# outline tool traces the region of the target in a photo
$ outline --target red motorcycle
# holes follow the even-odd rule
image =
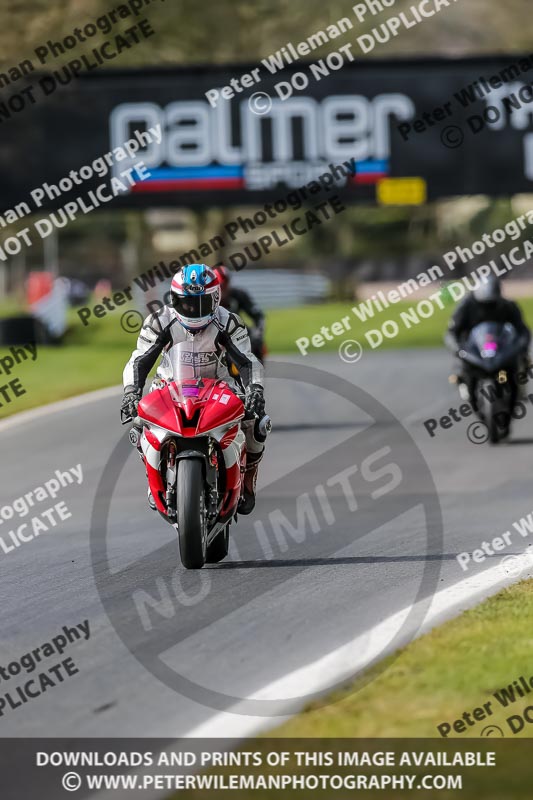
[[[165,520],[176,527],[182,564],[186,569],[200,569],[207,563],[217,563],[228,554],[230,523],[236,516],[238,503],[241,496],[246,462],[245,437],[240,424],[246,413],[243,402],[224,380],[217,378],[218,357],[216,353],[195,351],[193,342],[176,344],[166,355],[172,369],[172,379],[160,377],[152,383],[153,390],[142,399],[138,407],[138,415],[130,432],[130,440],[140,451],[146,470],[150,490],[157,510]],[[270,420],[266,416],[260,423],[260,430],[270,431]]]

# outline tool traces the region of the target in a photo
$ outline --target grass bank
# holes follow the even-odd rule
[[[417,305],[415,302],[401,302],[378,314],[364,324],[351,311],[353,303],[331,303],[313,306],[306,306],[294,309],[281,309],[273,311],[269,314],[268,343],[272,352],[297,353],[296,339],[306,337],[310,339],[324,326],[329,328],[344,317],[349,317],[350,329],[331,340],[324,339],[324,345],[318,348],[310,346],[309,353],[337,351],[343,339],[356,338],[366,350],[371,350],[364,337],[369,330],[379,328],[384,322],[391,320],[398,323],[399,333],[393,338],[385,338],[379,348],[437,347],[442,345],[444,333],[454,307],[453,301],[442,310],[437,308],[430,318],[426,319],[419,317],[420,323],[404,323],[401,316]],[[533,298],[524,298],[520,303],[524,316],[529,325],[533,328]]]

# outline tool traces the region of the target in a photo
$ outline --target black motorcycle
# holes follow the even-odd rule
[[[484,322],[473,328],[467,339],[458,351],[454,348],[457,356],[463,362],[472,404],[474,409],[480,418],[487,426],[490,442],[494,444],[509,435],[512,414],[518,398],[517,374],[520,366],[520,358],[524,348],[524,341],[511,323],[503,323]]]

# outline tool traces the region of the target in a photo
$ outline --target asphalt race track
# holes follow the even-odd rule
[[[441,350],[366,353],[356,365],[345,364],[335,354],[281,360],[271,367],[267,388],[268,409],[275,425],[261,470],[257,511],[231,528],[235,547],[229,560],[194,574],[180,568],[174,530],[147,508],[144,470],[130,444],[111,455],[127,431],[119,425],[119,394],[0,430],[2,453],[2,506],[52,479],[55,471],[82,465],[84,482],[63,487],[55,500],[39,502],[21,522],[63,500],[72,516],[7,553],[0,551],[1,601],[3,624],[2,665],[57,637],[63,627],[89,621],[91,638],[70,643],[62,656],[45,659],[39,669],[71,656],[80,672],[15,709],[4,708],[0,721],[2,736],[32,737],[143,736],[178,737],[209,725],[211,719],[239,705],[239,711],[266,719],[267,726],[306,701],[303,696],[293,705],[287,697],[247,704],[242,701],[360,635],[369,634],[380,620],[419,601],[406,620],[410,637],[418,630],[433,593],[494,566],[505,555],[522,552],[528,540],[522,540],[462,573],[455,556],[499,535],[532,509],[533,410],[516,425],[510,442],[497,447],[470,443],[466,434],[473,416],[430,438],[422,422],[462,403],[448,380],[449,356]],[[99,512],[93,518],[93,505],[102,473],[111,470],[124,449],[128,456],[112,492],[108,485],[99,495]],[[346,399],[346,380],[367,394]],[[110,499],[107,534],[101,528],[106,496]],[[2,521],[0,534],[6,542],[13,523]],[[331,374],[315,373],[287,366],[286,361]],[[439,537],[439,498],[444,538]],[[9,690],[10,680],[0,682],[2,694]],[[97,526],[90,540],[91,518]]]

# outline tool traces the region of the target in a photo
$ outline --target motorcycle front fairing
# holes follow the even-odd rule
[[[210,379],[193,381],[186,381],[181,384],[173,381],[160,389],[155,390],[144,397],[139,407],[141,419],[185,438],[203,435],[227,424],[229,420],[241,420],[244,415],[244,407],[241,399],[236,396],[226,382]]]
[[[468,338],[459,354],[462,359],[471,366],[479,370],[486,375],[493,375],[503,370],[513,370],[516,366],[516,360],[521,351],[522,347],[518,333],[512,324],[486,322],[478,325],[471,331]]]
[[[144,424],[141,445],[151,491],[158,510],[166,516],[165,488],[161,473],[161,454],[170,439],[176,444],[176,458],[195,457],[204,460],[206,481],[214,488],[219,472],[216,468],[218,454],[214,454],[216,447],[224,460],[225,495],[220,511],[223,518],[232,514],[239,500],[241,485],[241,474],[245,460],[244,435],[239,424],[244,416],[244,404],[226,383],[216,377],[217,354],[195,351],[193,342],[184,342],[172,348],[167,355],[175,380],[151,392],[143,398],[139,406],[139,417]]]

